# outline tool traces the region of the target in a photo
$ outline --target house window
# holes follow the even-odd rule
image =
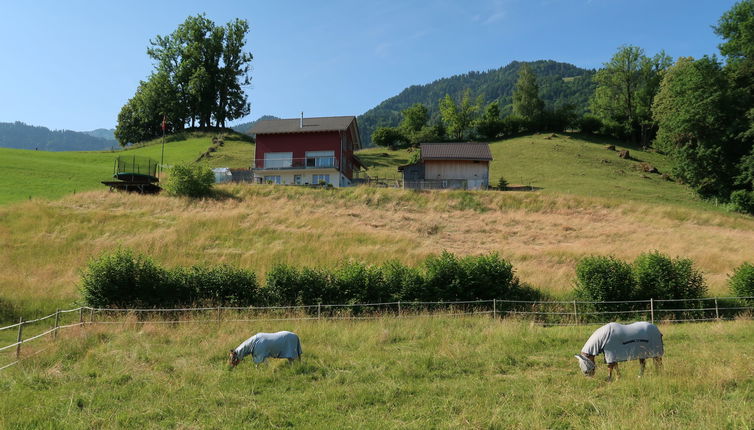
[[[269,152],[264,154],[264,169],[279,168],[288,168],[292,167],[292,158],[293,152]]]
[[[306,167],[330,168],[335,167],[334,151],[307,151],[305,155],[306,155]]]
[[[330,184],[330,175],[328,174],[314,174],[316,175],[312,175],[312,184],[319,184],[323,181],[328,184]]]
[[[279,175],[268,175],[264,176],[264,182],[267,183],[277,184],[281,184],[281,176]]]

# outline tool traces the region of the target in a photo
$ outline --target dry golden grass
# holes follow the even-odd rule
[[[34,200],[0,208],[0,298],[28,308],[39,302],[46,309],[76,301],[79,276],[88,259],[121,245],[148,254],[165,266],[226,263],[251,268],[261,276],[277,262],[305,265],[333,265],[346,258],[377,263],[392,259],[415,265],[429,255],[446,250],[462,255],[496,252],[513,263],[522,281],[559,295],[571,291],[575,262],[587,255],[611,255],[631,261],[640,253],[652,250],[692,259],[705,274],[712,294],[728,295],[726,280],[732,270],[754,254],[754,220],[750,217],[714,211],[620,202],[616,200],[523,192],[447,192],[421,193],[399,190],[359,188],[335,190],[320,190],[267,186],[229,186],[224,189],[236,198],[196,201],[160,196],[144,196],[102,192],[82,193],[51,202]]]

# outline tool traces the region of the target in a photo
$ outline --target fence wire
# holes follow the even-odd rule
[[[607,322],[640,319],[670,323],[718,321],[753,315],[754,297],[712,297],[697,299],[680,299],[616,301],[521,301],[502,299],[448,302],[444,301],[433,301],[332,304],[316,304],[260,307],[256,306],[185,307],[177,308],[105,308],[83,307],[61,310],[49,315],[0,327],[0,332],[12,329],[18,330],[16,341],[0,347],[0,352],[16,349],[15,360],[0,367],[1,371],[43,351],[51,346],[21,358],[21,345],[49,336],[54,338],[61,329],[98,325],[219,323],[224,322],[265,322],[331,320],[373,320],[387,317],[412,318],[452,317],[488,315],[494,318],[511,318],[527,320],[547,326],[570,326],[602,324]],[[24,327],[35,326],[54,317],[54,325],[24,338]],[[61,322],[61,316],[78,312],[76,321]]]

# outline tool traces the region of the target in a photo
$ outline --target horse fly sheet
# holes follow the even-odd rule
[[[262,363],[267,357],[297,359],[302,353],[299,337],[295,334],[287,331],[281,331],[274,333],[258,333],[245,341],[235,349],[239,361],[248,355],[252,356],[254,363]]]
[[[627,325],[612,323],[606,324],[595,331],[590,337],[582,349],[583,353],[596,356],[604,352],[605,363],[609,364],[631,360],[661,357],[664,352],[663,348],[662,335],[656,325],[646,322],[637,322]]]

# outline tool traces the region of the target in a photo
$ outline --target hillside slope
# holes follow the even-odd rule
[[[58,152],[36,151],[0,148],[0,195],[0,205],[32,198],[57,198],[67,194],[89,190],[103,188],[101,181],[110,179],[113,171],[113,163],[117,156],[130,154],[149,157],[159,161],[162,155],[162,147],[159,139],[133,148],[116,151],[84,152]],[[175,138],[179,140],[168,139],[165,146],[164,157],[165,164],[169,165],[185,161],[194,161],[212,144],[211,140],[214,134],[206,133],[190,133]],[[253,159],[253,145],[248,142],[248,136],[231,135],[226,138],[222,154],[215,154],[202,162],[214,167],[248,167]]]
[[[515,61],[502,68],[480,72],[473,72],[440,79],[425,85],[414,85],[405,89],[397,95],[384,101],[358,117],[362,143],[367,144],[373,131],[380,126],[396,126],[401,119],[400,111],[416,103],[421,103],[428,107],[430,116],[433,120],[439,118],[438,101],[447,94],[458,100],[468,87],[473,98],[481,95],[486,103],[496,100],[500,102],[504,114],[510,113],[513,89],[518,78],[518,72],[523,63]],[[578,113],[582,113],[586,110],[589,98],[594,92],[593,71],[580,68],[570,64],[541,60],[527,63],[537,77],[540,90],[540,97],[550,106],[574,105]]]

